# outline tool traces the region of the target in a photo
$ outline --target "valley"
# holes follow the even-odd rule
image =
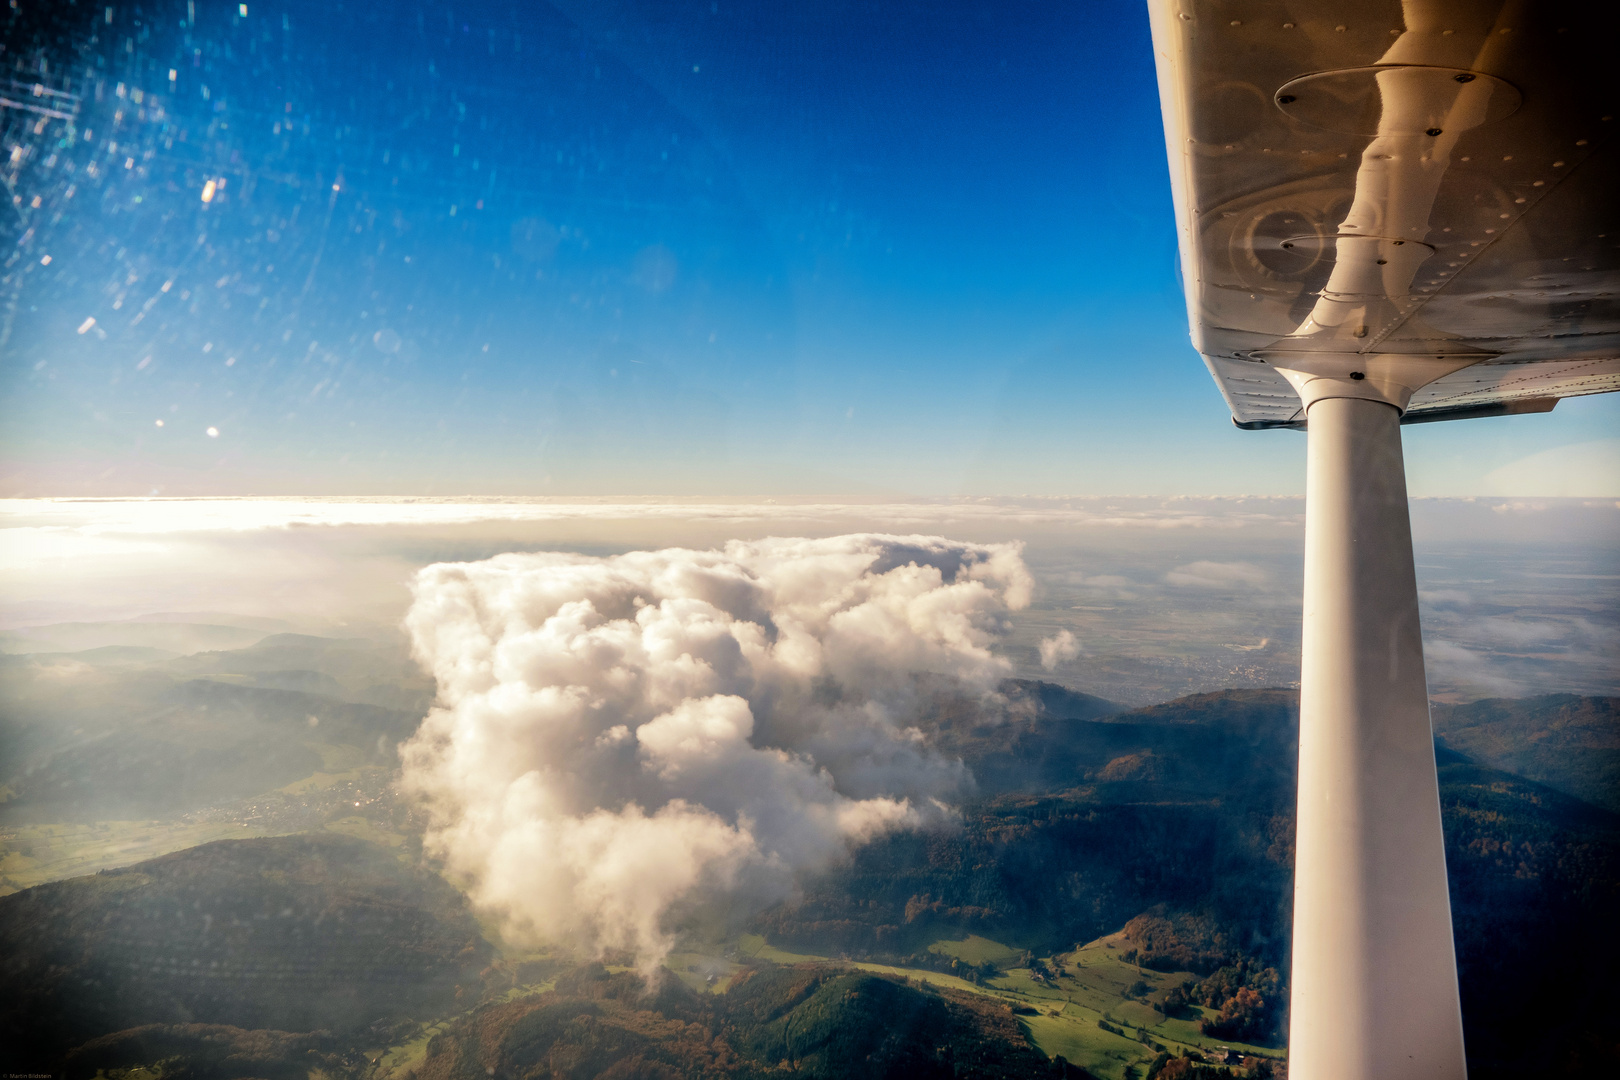
[[[393,646],[274,635],[250,646],[201,655],[6,656],[6,745],[25,748],[0,813],[0,947],[7,984],[26,988],[0,1014],[8,1064],[68,1077],[393,1080],[491,1076],[761,1076],[787,1068],[802,1075],[1083,1076],[1123,1080],[1202,1069],[1238,1076],[1283,1075],[1295,708],[1292,690],[1230,690],[1134,709],[1033,679],[1007,682],[992,708],[958,696],[948,682],[926,682],[928,739],[971,767],[976,785],[954,825],[881,836],[728,934],[682,929],[659,985],[646,987],[627,956],[590,957],[513,940],[422,855],[420,813],[395,793],[394,748],[412,727],[402,699],[422,688],[386,682],[402,670]],[[1605,914],[1620,897],[1620,829],[1602,799],[1614,700],[1562,696],[1435,709],[1454,908],[1473,1075],[1503,1078],[1591,1059],[1607,1030],[1600,973],[1617,957]],[[198,738],[253,780],[224,793],[171,762],[160,784],[123,753],[109,713],[170,739]],[[1522,1024],[1551,994],[1568,1003],[1557,1015]],[[1524,733],[1513,741],[1483,739],[1486,723]],[[72,692],[48,693],[71,663]]]

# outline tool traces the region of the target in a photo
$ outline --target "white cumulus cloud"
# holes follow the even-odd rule
[[[743,913],[790,893],[797,874],[827,865],[855,845],[890,830],[942,818],[972,779],[960,763],[934,752],[912,722],[922,702],[917,675],[946,676],[987,695],[1011,667],[989,650],[1009,612],[1027,605],[1032,584],[1017,545],[974,545],[933,537],[862,534],[821,539],[738,540],[719,550],[667,549],[600,558],[561,553],[507,554],[483,562],[433,565],[419,572],[407,624],[417,657],[437,680],[440,700],[404,749],[405,785],[431,812],[428,845],[517,936],[633,950],[646,970],[662,961],[682,920],[704,909]]]
[[[1081,647],[1071,631],[1064,629],[1052,636],[1041,640],[1038,644],[1038,649],[1042,666],[1046,671],[1053,671],[1061,663],[1077,658],[1081,652]]]

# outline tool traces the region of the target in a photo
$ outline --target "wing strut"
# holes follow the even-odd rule
[[[1435,761],[1430,722],[1400,432],[1400,411],[1390,403],[1359,397],[1319,397],[1308,405],[1307,508],[1289,1075],[1306,1080],[1462,1080],[1466,1074]]]

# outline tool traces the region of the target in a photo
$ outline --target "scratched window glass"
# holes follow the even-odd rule
[[[31,352],[50,384],[35,392],[72,395],[86,425],[117,423],[132,409],[151,415],[141,452],[163,459],[163,444],[204,432],[219,453],[246,440],[272,454],[331,454],[368,460],[411,451],[389,429],[427,430],[438,454],[465,455],[478,440],[514,440],[524,456],[581,453],[580,442],[644,452],[664,443],[678,457],[722,435],[725,406],[708,383],[782,383],[782,274],[734,171],[699,127],[562,15],[545,7],[495,12],[385,5],[298,9],[79,5],[37,11],[42,33],[69,34],[75,45],[50,68],[11,78],[6,119],[26,268],[12,267],[4,332],[11,347]],[[68,348],[29,333],[31,318],[57,320],[71,310],[78,341]],[[444,435],[445,425],[477,410],[495,425]],[[703,356],[704,380],[680,379],[681,357]],[[671,430],[669,408],[707,421]],[[516,378],[543,365],[551,378]],[[419,458],[404,467],[443,471]]]

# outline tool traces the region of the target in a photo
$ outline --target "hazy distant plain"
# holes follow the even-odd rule
[[[732,539],[860,532],[941,535],[980,542],[1021,541],[1037,584],[1032,605],[1013,614],[1000,650],[1025,673],[1125,703],[1142,704],[1224,687],[1290,686],[1296,683],[1304,501],[1293,498],[1100,498],[697,500],[615,499],[418,499],[10,500],[0,504],[0,649],[12,653],[73,651],[93,639],[46,629],[53,624],[153,620],[230,623],[249,633],[279,630],[396,640],[413,572],[432,561],[481,559],[504,551],[563,550],[596,555],[667,547],[710,548]],[[1615,693],[1620,685],[1620,505],[1607,500],[1415,500],[1412,510],[1432,695],[1450,701],[1551,692]],[[1046,668],[1035,646],[1063,629],[1074,636],[1074,650]],[[159,644],[156,629],[99,630],[98,644]]]

